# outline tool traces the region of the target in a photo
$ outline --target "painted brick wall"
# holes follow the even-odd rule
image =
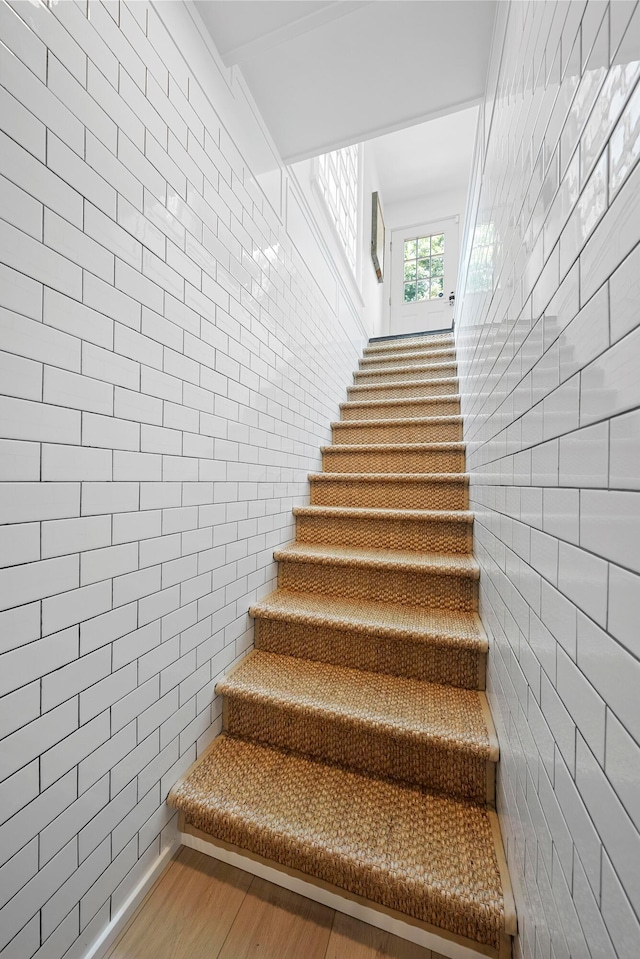
[[[481,610],[491,642],[488,688],[502,746],[498,803],[519,910],[520,935],[515,956],[527,959],[632,959],[640,953],[640,498],[640,165],[640,6],[625,2],[500,3],[473,194],[473,210],[458,336],[477,556],[481,564]]]
[[[118,913],[136,885],[172,845],[176,823],[163,803],[170,787],[220,728],[220,708],[213,691],[216,680],[253,642],[247,607],[274,587],[273,548],[292,538],[292,506],[306,501],[308,471],[316,469],[366,334],[295,192],[244,96],[195,28],[197,16],[185,5],[95,0],[46,4],[0,0],[0,347],[0,951],[6,959],[79,957]],[[295,247],[304,239],[322,273],[319,286]],[[296,217],[294,237],[283,219],[284,200]]]

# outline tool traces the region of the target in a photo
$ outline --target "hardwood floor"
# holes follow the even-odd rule
[[[443,959],[440,955],[396,937],[184,846],[148,895],[105,959]]]

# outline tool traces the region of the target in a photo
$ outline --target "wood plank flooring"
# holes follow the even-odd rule
[[[105,959],[444,959],[438,954],[406,941],[193,850],[183,847],[149,893]]]

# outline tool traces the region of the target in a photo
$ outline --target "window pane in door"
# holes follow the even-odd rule
[[[443,277],[431,279],[431,298],[435,298],[439,296],[443,291]]]
[[[433,257],[431,260],[431,275],[435,277],[443,274],[443,257]]]
[[[417,300],[422,300],[428,298],[429,294],[429,281],[418,281],[417,286],[417,294],[416,296]]]
[[[404,259],[410,259],[415,258],[416,254],[416,240],[410,240],[404,242]]]
[[[429,259],[418,260],[417,273],[418,279],[424,279],[430,276],[429,262],[430,263]]]
[[[417,239],[417,248],[418,250],[417,255],[420,257],[428,257],[430,254],[430,237],[426,237]]]
[[[404,302],[411,302],[415,301],[416,297],[416,285],[413,281],[412,283],[404,283]]]
[[[416,277],[416,260],[411,260],[404,263],[404,281],[415,281]]]
[[[440,255],[444,252],[444,235],[442,234],[440,235],[435,235],[431,237],[431,256]]]

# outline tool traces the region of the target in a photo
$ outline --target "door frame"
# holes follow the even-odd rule
[[[386,302],[388,309],[388,335],[401,335],[416,332],[427,332],[438,329],[451,329],[453,321],[453,311],[448,302],[450,289],[455,292],[459,266],[460,244],[459,228],[460,224],[460,214],[452,214],[448,216],[392,228],[389,234],[388,260],[389,264]],[[441,309],[426,312],[426,318],[410,330],[394,312],[394,286],[398,281],[397,245],[394,250],[394,243],[404,242],[407,234],[426,234],[451,231],[452,225],[455,229],[456,236],[453,246],[453,259],[450,254],[450,242],[445,251],[445,287],[443,294]],[[430,321],[428,318],[428,312],[436,314]],[[396,252],[396,260],[394,265],[394,251]],[[424,301],[431,303],[435,301]]]

